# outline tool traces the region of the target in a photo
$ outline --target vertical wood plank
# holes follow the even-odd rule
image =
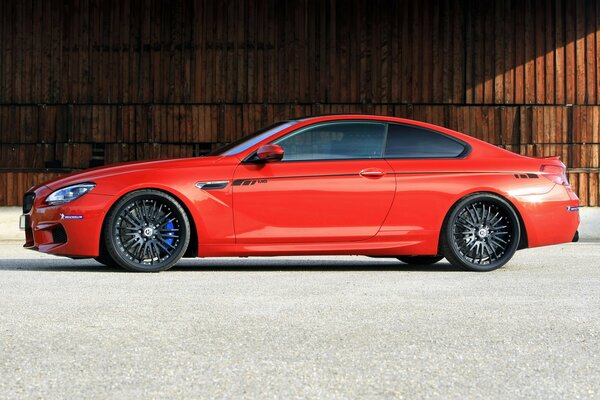
[[[576,40],[575,33],[575,27],[576,23],[575,16],[574,1],[567,1],[565,4],[565,29],[566,43],[565,52],[566,62],[565,66],[566,82],[565,81],[566,89],[566,103],[571,104],[576,103],[576,74],[575,41]]]
[[[453,48],[453,96],[454,102],[461,104],[467,103],[466,96],[466,78],[467,74],[465,65],[466,61],[466,51],[463,51],[463,46],[467,47],[463,25],[466,20],[466,9],[465,2],[458,2],[452,1],[453,29],[453,36],[456,40],[456,44]]]
[[[585,22],[585,4],[584,0],[575,0],[575,11],[576,15],[575,24],[575,52],[576,74],[575,80],[576,84],[576,101],[578,104],[582,104],[586,102],[586,90],[585,86],[586,82],[586,60],[585,43],[586,39],[585,30],[586,25]]]
[[[506,18],[505,11],[505,3],[501,2],[495,3],[494,18],[494,33],[493,38],[494,52],[494,65],[493,74],[494,86],[493,103],[505,103],[505,73],[506,68],[505,65],[506,55],[504,22]]]
[[[538,104],[542,104],[546,103],[546,95],[545,91],[546,87],[545,58],[546,53],[545,42],[545,31],[547,23],[545,19],[546,15],[546,8],[549,2],[542,0],[536,0],[534,9],[535,33],[535,77],[533,78],[535,82],[535,102]]]
[[[474,53],[473,57],[474,63],[473,67],[474,73],[473,77],[475,86],[473,102],[478,104],[485,103],[485,98],[486,78],[485,74],[486,70],[485,47],[485,31],[487,27],[485,25],[485,11],[484,4],[480,2],[476,2],[473,6],[475,16],[473,17],[474,23]]]
[[[483,47],[482,52],[483,61],[484,97],[483,102],[486,104],[494,104],[494,99],[495,67],[495,42],[494,38],[495,26],[495,20],[493,16],[495,10],[494,9],[493,4],[483,8],[483,26],[482,33],[483,39],[482,43]]]
[[[543,29],[545,30],[545,56],[544,58],[545,70],[541,72],[544,76],[546,82],[545,93],[545,102],[548,104],[555,104],[556,100],[556,82],[554,76],[554,64],[556,48],[554,41],[556,27],[556,23],[554,19],[555,13],[555,1],[547,2],[546,1],[544,25]]]
[[[525,102],[531,104],[536,102],[536,96],[535,89],[536,85],[535,76],[535,62],[536,58],[535,51],[536,50],[535,43],[535,30],[534,32],[535,24],[531,21],[535,21],[534,0],[525,0],[525,17],[527,20],[525,23],[525,41],[524,45],[525,49],[525,75],[524,79],[525,91]]]
[[[595,18],[597,2],[585,2],[585,22],[585,68],[586,72],[585,93],[585,100],[586,104],[596,104],[597,100],[596,81],[597,83],[596,68],[597,70],[596,61],[596,29]]]
[[[555,0],[554,3],[555,8],[554,13],[555,28],[554,43],[554,62],[555,66],[554,87],[554,97],[553,101],[558,104],[565,104],[565,98],[565,34],[564,27],[565,22],[563,4],[562,0]]]
[[[515,78],[514,82],[515,88],[515,104],[525,104],[525,86],[524,82],[525,74],[525,47],[523,44],[525,40],[525,23],[526,19],[525,14],[525,6],[524,2],[517,2],[515,6],[515,24],[514,28],[515,36]]]

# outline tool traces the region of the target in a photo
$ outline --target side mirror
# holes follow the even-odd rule
[[[260,147],[257,151],[256,155],[257,159],[263,162],[269,163],[270,162],[274,162],[282,160],[284,154],[284,150],[281,146],[273,144],[267,144]]]

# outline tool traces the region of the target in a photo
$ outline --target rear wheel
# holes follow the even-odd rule
[[[511,259],[517,249],[520,238],[520,225],[519,220],[512,206],[505,200],[498,196],[490,194],[476,194],[467,197],[457,203],[450,213],[442,228],[441,241],[441,250],[450,263],[460,268],[475,271],[491,271],[504,265]]]
[[[438,262],[444,258],[443,256],[402,256],[397,258],[406,264],[417,265],[430,265],[434,264]]]
[[[171,268],[184,254],[189,243],[190,237],[190,224],[184,209],[171,195],[155,190],[140,190],[126,195],[115,204],[109,213],[104,229],[105,247],[110,259],[120,266],[128,270],[140,272],[157,272]]]

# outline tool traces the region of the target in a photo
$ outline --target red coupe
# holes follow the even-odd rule
[[[337,115],[291,120],[274,124],[202,157],[118,164],[75,173],[34,187],[25,194],[20,226],[26,233],[25,247],[47,253],[75,257],[92,257],[104,264],[136,271],[160,271],[170,268],[182,257],[313,255],[360,255],[397,258],[404,262],[421,265],[432,264],[445,257],[452,265],[468,270],[487,271],[502,267],[519,249],[577,241],[579,199],[568,184],[564,165],[556,158],[531,158],[518,155],[452,130],[426,123],[390,117],[358,115]]]

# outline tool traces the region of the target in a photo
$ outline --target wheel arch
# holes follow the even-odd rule
[[[199,240],[198,229],[198,223],[195,216],[191,211],[189,201],[184,195],[176,191],[170,190],[166,188],[157,186],[136,186],[136,187],[125,190],[116,195],[103,217],[99,239],[100,242],[98,247],[99,255],[106,251],[105,247],[104,232],[104,228],[107,221],[107,217],[118,201],[125,196],[131,193],[142,190],[153,190],[164,193],[174,198],[186,213],[190,224],[190,240],[186,251],[183,257],[197,257],[198,253]]]
[[[519,209],[509,197],[502,193],[490,190],[479,190],[477,191],[471,192],[464,194],[453,202],[445,214],[438,237],[438,252],[442,251],[441,250],[442,236],[450,215],[458,203],[468,197],[475,195],[493,195],[502,198],[512,209],[515,213],[519,221],[520,229],[520,238],[517,250],[523,249],[528,247],[528,239],[527,228]]]

